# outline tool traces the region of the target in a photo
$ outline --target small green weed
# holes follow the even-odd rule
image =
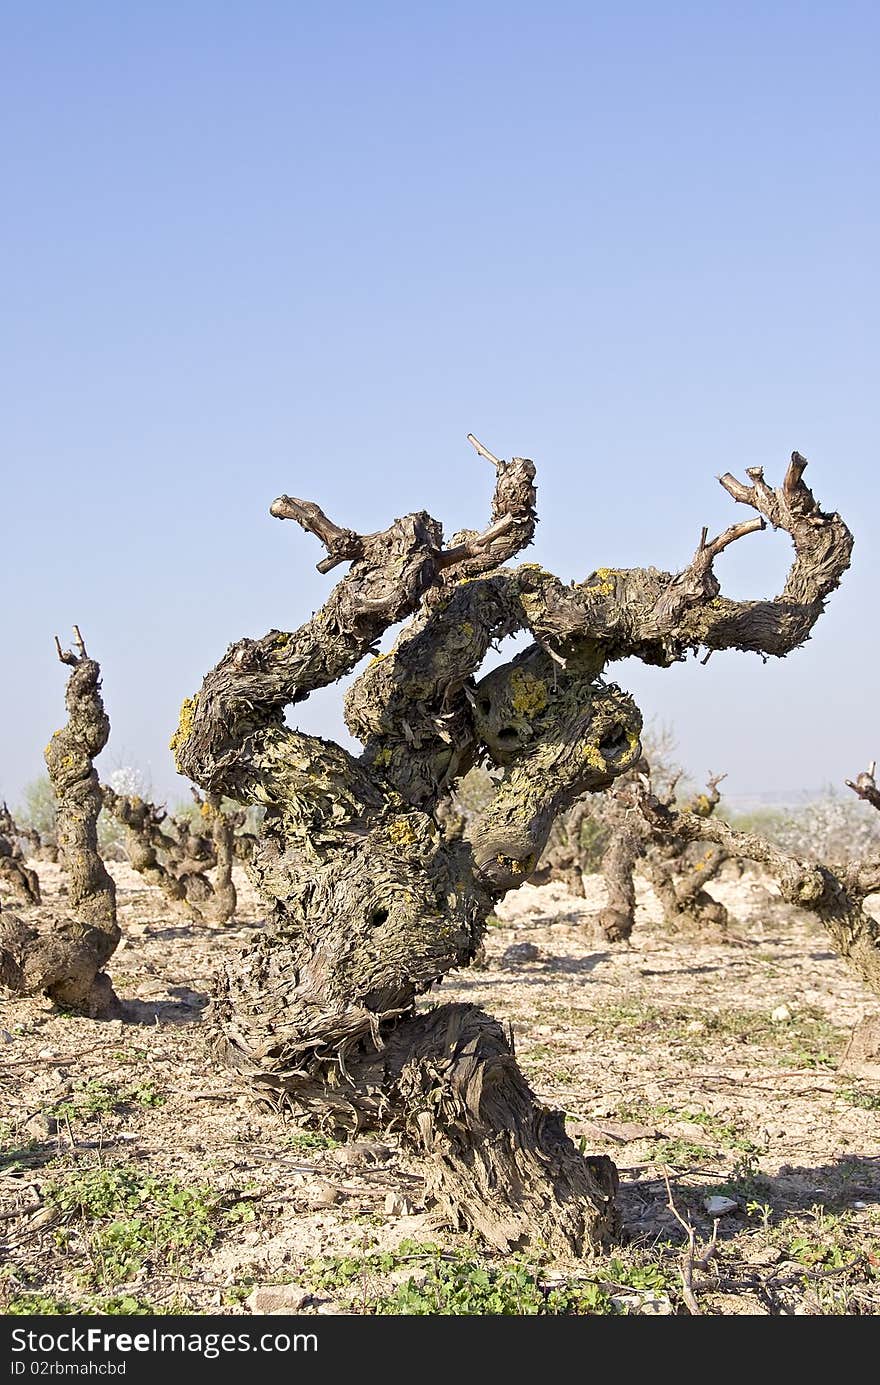
[[[405,1242],[394,1252],[346,1256],[312,1261],[302,1279],[314,1292],[330,1294],[362,1312],[377,1315],[509,1315],[513,1316],[608,1315],[624,1311],[613,1297],[623,1291],[644,1293],[671,1292],[673,1282],[660,1265],[653,1263],[626,1265],[613,1258],[594,1278],[546,1281],[537,1265],[515,1258],[501,1266],[464,1253],[442,1253],[436,1246]],[[410,1271],[408,1276],[389,1290],[386,1277],[393,1272]]]
[[[761,1172],[754,1152],[747,1152],[734,1161],[728,1178],[724,1182],[705,1188],[706,1195],[715,1193],[733,1198],[748,1208],[751,1203],[760,1208],[765,1202],[770,1185],[768,1180]]]
[[[761,1217],[762,1228],[765,1232],[768,1231],[773,1212],[772,1205],[768,1202],[762,1202],[752,1199],[747,1202],[745,1210],[749,1217]]]
[[[2,1310],[6,1315],[43,1316],[95,1314],[106,1315],[141,1315],[145,1316],[164,1315],[172,1311],[168,1308],[148,1303],[128,1295],[101,1298],[89,1297],[77,1302],[37,1294],[25,1293],[12,1298]]]
[[[840,1097],[853,1107],[870,1111],[880,1111],[880,1093],[870,1091],[855,1084],[854,1086],[843,1090],[839,1093]]]
[[[79,1085],[68,1100],[58,1103],[50,1113],[57,1119],[81,1120],[87,1121],[100,1116],[118,1113],[126,1107],[135,1105],[152,1108],[164,1104],[165,1096],[157,1090],[151,1082],[147,1081],[124,1087],[111,1087],[97,1081],[91,1081]]]
[[[181,1269],[186,1253],[211,1246],[225,1224],[253,1219],[253,1211],[246,1202],[225,1210],[208,1186],[185,1186],[173,1179],[159,1179],[130,1167],[95,1168],[69,1179],[48,1185],[44,1191],[45,1200],[66,1218],[55,1237],[59,1248],[72,1252],[79,1238],[88,1260],[81,1275],[87,1286],[106,1289],[132,1278],[147,1261],[168,1270]]]
[[[832,1269],[845,1268],[853,1259],[852,1251],[846,1248],[846,1231],[850,1217],[846,1214],[835,1214],[828,1211],[824,1204],[816,1204],[809,1210],[813,1225],[794,1232],[788,1239],[786,1249],[790,1257],[808,1268],[826,1267]]]
[[[306,1153],[321,1150],[338,1148],[341,1142],[324,1132],[303,1130],[291,1132],[284,1137],[284,1143],[296,1153]]]

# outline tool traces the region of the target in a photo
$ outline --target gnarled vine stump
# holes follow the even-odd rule
[[[98,1018],[117,1017],[122,1010],[104,969],[122,936],[117,922],[115,886],[97,848],[97,821],[102,805],[101,789],[93,762],[107,742],[110,726],[100,693],[100,666],[87,653],[79,630],[75,628],[77,653],[62,650],[56,639],[59,658],[72,669],[66,689],[67,724],[55,733],[46,749],[46,762],[57,802],[57,827],[59,850],[68,881],[68,904],[72,917],[56,917],[48,910],[32,910],[22,916],[0,916],[0,981],[19,995],[45,993],[59,1005]]]
[[[160,853],[173,849],[175,844],[162,829],[166,814],[162,808],[139,796],[118,793],[108,785],[101,785],[102,807],[119,822],[124,830],[123,841],[129,864],[151,884],[160,889],[173,905],[182,905],[186,899],[185,886],[161,860]]]
[[[674,932],[688,927],[702,932],[707,926],[725,930],[728,920],[727,909],[704,888],[717,874],[731,854],[720,845],[712,842],[696,853],[689,839],[680,839],[671,831],[655,831],[650,820],[636,812],[642,826],[641,847],[637,861],[638,867],[651,885],[661,906],[667,927]],[[711,816],[720,801],[718,785],[725,776],[710,776],[706,787],[683,806],[683,811],[705,818]],[[674,781],[661,800],[670,808],[674,805],[676,785]],[[641,783],[635,787],[634,801],[638,801]],[[646,778],[650,790],[650,771]],[[630,930],[633,917],[630,913]]]
[[[231,867],[236,856],[236,830],[243,825],[246,814],[227,810],[213,797],[203,800],[197,795],[202,832],[187,818],[172,819],[169,825],[165,809],[138,796],[119,794],[106,784],[102,789],[103,806],[124,828],[125,849],[130,865],[151,884],[159,888],[173,905],[183,908],[197,918],[220,924],[228,922],[234,915],[237,902]],[[215,867],[215,879],[211,882],[206,871]],[[242,846],[241,853],[248,860],[248,846]]]
[[[690,841],[677,841],[669,830],[657,831],[639,809],[644,782],[651,783],[652,769],[646,758],[619,779],[605,794],[582,798],[557,820],[530,883],[540,885],[559,880],[573,895],[585,896],[584,876],[590,873],[596,850],[585,845],[585,836],[592,834],[606,839],[597,873],[603,877],[607,893],[606,903],[597,916],[598,925],[608,941],[626,941],[634,929],[636,903],[634,875],[638,869],[653,887],[668,927],[673,933],[689,927],[702,931],[707,925],[723,929],[727,923],[727,910],[704,889],[730,856],[716,844],[697,854]],[[724,776],[711,776],[705,790],[694,796],[686,809],[701,815],[711,815],[721,798],[717,788]],[[678,778],[676,774],[661,801],[672,807]]]
[[[824,927],[836,951],[853,966],[871,990],[880,996],[880,924],[863,908],[866,897],[880,891],[880,857],[853,860],[835,865],[799,859],[759,835],[734,829],[721,819],[675,810],[646,795],[642,809],[658,832],[668,832],[678,839],[716,844],[727,853],[762,864],[776,880],[784,900],[815,914]]]
[[[25,905],[39,904],[41,899],[38,873],[28,866],[19,842],[20,832],[6,804],[0,805],[0,879],[11,889],[14,899]]]
[[[533,538],[535,466],[525,459],[500,462],[472,439],[498,474],[490,524],[484,532],[463,531],[445,547],[439,523],[423,512],[406,515],[378,534],[362,535],[336,525],[313,503],[280,496],[270,511],[316,534],[328,550],[318,569],[352,564],[324,605],[298,630],[238,640],[185,704],[172,743],[178,766],[206,791],[266,807],[253,872],[271,910],[268,928],[219,976],[211,1016],[214,1051],[267,1099],[335,1125],[394,1125],[427,1160],[432,1194],[454,1219],[502,1249],[536,1239],[558,1250],[584,1252],[613,1235],[615,1172],[609,1161],[583,1159],[564,1132],[562,1117],[537,1105],[498,1023],[472,1005],[446,1005],[419,1012],[416,998],[475,955],[493,904],[532,873],[555,817],[582,794],[606,787],[639,761],[641,716],[629,696],[604,679],[608,664],[629,656],[668,666],[691,650],[736,648],[783,656],[805,639],[849,562],[851,536],[839,516],[821,512],[801,479],[805,462],[795,454],[781,489],[771,490],[756,469],[750,486],[722,477],[726,490],[759,514],[709,542],[705,530],[693,560],[680,573],[600,568],[570,587],[537,565],[504,566]],[[733,541],[764,526],[764,517],[793,536],[796,557],[783,593],[773,601],[739,602],[722,598],[712,562]],[[364,746],[360,756],[286,725],[285,710],[349,673],[369,654],[375,655],[344,700],[347,725]],[[443,833],[443,804],[456,780],[480,759],[505,770],[497,795],[461,835]],[[478,672],[491,644],[524,629],[532,633],[531,647],[482,678]],[[389,654],[375,651],[384,630],[408,620]]]

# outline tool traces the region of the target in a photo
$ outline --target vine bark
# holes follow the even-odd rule
[[[395,1126],[428,1163],[432,1195],[457,1224],[474,1228],[500,1250],[532,1241],[580,1254],[614,1235],[616,1173],[609,1160],[582,1158],[565,1133],[561,1115],[542,1109],[516,1065],[512,1041],[491,1018],[470,1004],[418,1010],[418,998],[475,957],[493,904],[532,874],[555,818],[579,796],[605,788],[639,761],[641,716],[630,696],[604,678],[609,663],[631,656],[666,667],[692,650],[736,648],[783,656],[805,640],[850,560],[851,536],[839,516],[822,512],[801,479],[805,461],[794,453],[782,487],[772,491],[754,468],[748,486],[726,475],[721,485],[757,516],[701,543],[679,573],[598,568],[582,583],[567,585],[536,564],[505,565],[533,540],[535,466],[527,459],[499,460],[471,439],[497,472],[491,515],[484,531],[463,530],[445,547],[440,523],[421,511],[367,536],[333,523],[314,502],[279,496],[270,511],[318,536],[328,552],[318,569],[352,563],[323,606],[299,630],[237,640],[186,702],[172,743],[178,766],[207,792],[266,808],[252,870],[271,911],[266,931],[220,973],[211,1014],[213,1049],[266,1099],[324,1124]],[[712,563],[730,545],[768,521],[792,534],[796,555],[783,592],[774,601],[738,602],[722,598]],[[350,673],[368,655],[374,656],[345,696],[345,722],[364,747],[359,756],[286,725],[285,710]],[[444,832],[445,804],[457,779],[480,760],[504,770],[497,795],[464,831]],[[534,642],[515,658],[482,677],[480,668],[491,645],[524,629]],[[385,630],[407,621],[389,653],[376,649]]]

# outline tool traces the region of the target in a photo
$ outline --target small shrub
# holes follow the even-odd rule
[[[56,819],[56,800],[48,775],[44,773],[31,781],[24,787],[22,801],[15,809],[13,815],[19,825],[33,828],[43,836],[54,832]]]

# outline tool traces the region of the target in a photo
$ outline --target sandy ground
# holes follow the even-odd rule
[[[834,954],[819,923],[781,903],[757,873],[713,886],[733,917],[727,936],[669,935],[650,889],[642,887],[632,945],[607,945],[593,922],[605,899],[601,878],[589,877],[585,900],[554,886],[524,888],[504,901],[488,934],[486,967],[453,975],[425,1001],[463,999],[482,1005],[512,1027],[519,1059],[541,1100],[566,1111],[568,1130],[587,1152],[610,1154],[620,1169],[623,1236],[612,1256],[570,1265],[525,1256],[529,1274],[545,1296],[555,1284],[593,1286],[577,1310],[632,1313],[865,1314],[880,1312],[880,1085],[839,1071],[840,1056],[854,1024],[877,1009],[877,1000]],[[5,1001],[0,1009],[0,1304],[6,1312],[238,1312],[503,1311],[469,1287],[476,1271],[500,1267],[465,1236],[434,1224],[417,1169],[385,1137],[340,1147],[254,1106],[206,1056],[202,1020],[218,958],[241,947],[261,924],[260,904],[242,875],[237,922],[223,929],[193,927],[125,865],[114,865],[124,937],[110,968],[117,990],[130,1005],[130,1020],[100,1024],[58,1013],[45,1000]],[[48,902],[61,903],[59,868],[37,865]],[[451,1308],[435,1281],[459,1274],[461,1293]],[[708,1197],[727,1198],[729,1209],[716,1218],[706,1207]],[[438,1306],[424,1307],[428,1284]]]

